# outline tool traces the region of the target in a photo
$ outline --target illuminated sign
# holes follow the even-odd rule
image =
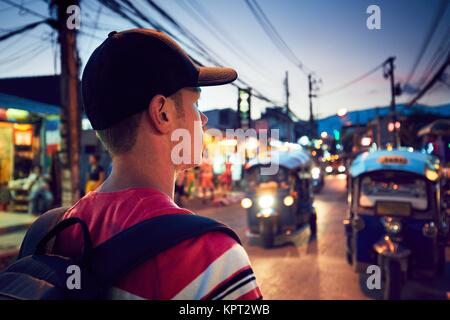
[[[408,162],[406,158],[399,156],[382,156],[384,157],[380,157],[378,161],[383,164],[407,164]]]
[[[251,93],[250,89],[243,89],[239,88],[238,91],[238,115],[239,127],[244,128],[242,129],[247,129],[251,127]]]
[[[27,124],[14,124],[14,144],[20,146],[31,146],[32,144],[33,133],[32,126]]]
[[[29,117],[29,113],[28,111],[10,108],[6,110],[6,116],[7,120],[12,121],[24,121],[28,119]]]

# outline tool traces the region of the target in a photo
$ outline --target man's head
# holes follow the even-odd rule
[[[122,32],[111,32],[107,39],[94,51],[87,64],[82,77],[82,86],[83,102],[86,114],[98,135],[113,157],[129,153],[135,148],[140,148],[145,144],[153,143],[153,149],[166,155],[171,150],[165,150],[175,145],[169,138],[176,129],[184,129],[192,134],[206,123],[207,119],[197,108],[197,102],[199,98],[199,87],[220,85],[232,82],[237,78],[236,72],[228,68],[209,68],[196,66],[189,57],[171,38],[160,32],[147,29],[134,29]]]
[[[90,165],[94,165],[99,163],[100,157],[96,154],[90,154],[88,160]]]
[[[174,94],[168,97],[157,95],[149,102],[148,108],[132,116],[126,118],[117,124],[109,128],[96,131],[97,135],[107,149],[113,157],[122,155],[131,152],[135,149],[142,150],[149,147],[157,152],[167,153],[171,151],[176,143],[171,138],[174,131],[179,130],[185,135],[183,138],[188,140],[191,147],[189,151],[191,156],[188,164],[195,164],[194,158],[201,158],[201,144],[199,149],[194,149],[195,143],[194,139],[203,139],[203,128],[207,122],[207,118],[203,113],[198,110],[198,101],[200,97],[201,88],[193,87],[187,87],[179,90]],[[179,166],[179,168],[186,168],[191,166]],[[156,140],[157,144],[149,145]]]

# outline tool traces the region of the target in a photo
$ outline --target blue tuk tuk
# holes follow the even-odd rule
[[[383,294],[385,299],[400,299],[401,289],[407,279],[419,276],[432,276],[443,272],[445,268],[445,249],[448,232],[448,220],[440,205],[439,161],[433,157],[422,153],[399,149],[389,150],[384,150],[361,154],[354,160],[350,169],[349,196],[349,212],[344,222],[347,241],[347,259],[357,272],[365,272],[370,265],[378,265],[381,269]]]
[[[241,202],[242,207],[247,209],[248,237],[260,238],[264,247],[271,247],[275,244],[285,242],[304,227],[309,225],[312,234],[316,234],[316,212],[313,206],[313,190],[312,171],[315,162],[302,150],[294,150],[292,151],[273,151],[263,157],[250,160],[245,169],[245,178],[247,185],[246,197]],[[271,167],[277,169],[271,172],[263,172]]]

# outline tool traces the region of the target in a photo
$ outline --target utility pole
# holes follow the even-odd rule
[[[379,111],[379,107],[376,107],[376,130],[377,132],[376,137],[377,149],[381,149],[381,123]]]
[[[61,102],[61,124],[60,128],[61,138],[60,160],[61,164],[61,206],[70,206],[80,198],[79,188],[80,186],[80,174],[79,170],[80,150],[81,115],[79,105],[79,82],[78,71],[79,67],[76,42],[76,28],[68,22],[73,16],[73,11],[67,9],[72,6],[79,6],[79,0],[53,0],[50,5],[56,10],[57,16],[57,28],[58,30],[61,55],[61,73],[60,80]]]
[[[395,57],[389,57],[386,61],[384,65],[384,77],[390,79],[391,95],[391,115],[393,126],[393,136],[394,148],[398,148],[400,145],[400,140],[399,131],[397,125],[397,120],[396,99],[396,95],[399,94],[399,87],[396,87],[395,83],[394,70],[394,63]]]
[[[309,92],[309,103],[310,119],[309,119],[311,131],[312,131],[312,138],[314,138],[317,136],[315,120],[314,121],[313,108],[312,99],[317,97],[317,95],[313,93],[318,88],[314,86],[319,82],[313,77],[312,73],[308,74]]]
[[[287,138],[288,142],[291,142],[291,120],[290,116],[289,99],[290,94],[289,89],[288,75],[288,71],[286,71],[285,76],[285,82],[284,80],[285,89],[286,101],[285,108],[287,119]]]

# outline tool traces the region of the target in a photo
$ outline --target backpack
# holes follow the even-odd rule
[[[63,300],[80,299],[84,300],[99,299],[105,299],[108,290],[133,269],[151,258],[185,240],[196,237],[211,231],[218,231],[226,233],[240,243],[239,237],[228,227],[212,219],[190,214],[168,214],[149,219],[139,223],[121,232],[94,248],[87,225],[79,218],[73,217],[60,221],[67,208],[58,208],[49,211],[36,220],[28,231],[22,243],[17,261],[0,273],[0,300]],[[59,233],[74,225],[80,225],[82,230],[83,248],[81,255],[77,257],[66,257],[52,254],[54,240]]]

